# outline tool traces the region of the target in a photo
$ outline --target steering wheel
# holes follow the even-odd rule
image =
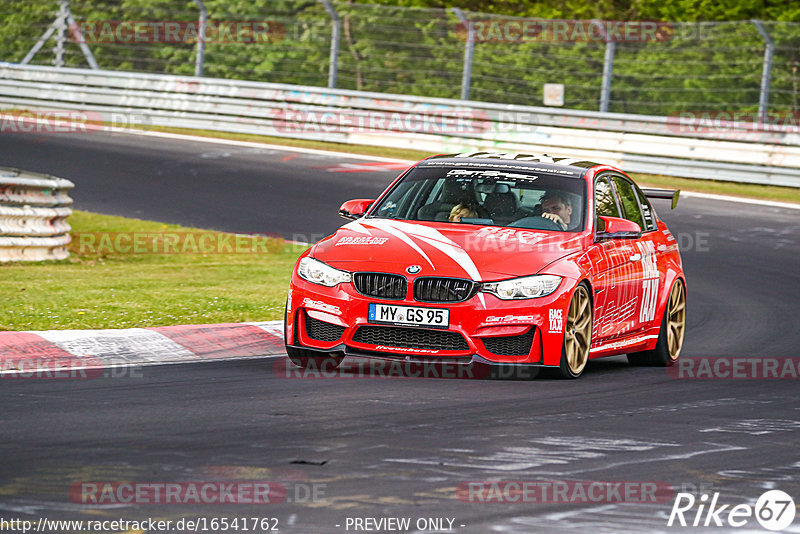
[[[543,230],[550,230],[563,231],[563,228],[557,223],[548,218],[540,216],[528,216],[511,223],[507,226],[521,228]]]

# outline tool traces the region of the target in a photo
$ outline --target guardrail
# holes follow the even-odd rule
[[[0,62],[0,106],[19,109],[82,112],[88,122],[106,122],[106,129],[141,124],[224,131],[378,146],[411,148],[429,152],[455,152],[480,150],[549,153],[613,164],[631,172],[800,187],[800,130],[795,127],[763,125],[687,117],[663,117],[591,112],[342,90],[247,81],[20,65]]]
[[[66,219],[72,212],[72,200],[67,193],[75,185],[68,180],[47,175],[0,167],[0,262],[23,261],[36,261],[65,259],[69,255],[67,247],[71,239],[69,233],[70,227]]]

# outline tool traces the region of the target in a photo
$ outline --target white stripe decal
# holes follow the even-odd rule
[[[481,281],[482,279],[479,271],[469,255],[464,249],[437,230],[423,225],[416,225],[400,221],[384,220],[377,220],[375,221],[370,221],[370,224],[381,222],[375,227],[386,231],[391,228],[417,238],[442,252],[453,260],[475,281]]]
[[[416,225],[401,221],[392,221],[387,222],[411,235],[420,237],[424,237],[444,243],[454,245],[455,247],[456,244],[437,230],[423,225]]]
[[[343,228],[350,230],[367,235],[372,235],[367,228],[364,227],[359,221],[355,221],[350,223],[345,224]]]
[[[407,235],[400,230],[388,224],[375,224],[379,221],[370,221],[367,224],[374,226],[375,228],[391,234],[397,237],[407,244],[421,255],[429,264],[434,270],[436,269],[435,265],[420,247]],[[383,223],[389,222],[384,220],[379,222]]]
[[[602,346],[590,349],[590,352],[595,352],[610,349],[619,348],[640,343],[643,341],[650,339],[658,338],[660,336],[658,334],[654,335],[642,336],[628,340],[610,343]]]
[[[461,248],[457,246],[439,242],[422,236],[418,238],[444,253],[452,259],[475,281],[481,281],[481,275],[476,266],[467,253]]]

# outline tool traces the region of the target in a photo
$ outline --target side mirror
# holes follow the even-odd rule
[[[608,239],[638,239],[642,234],[640,226],[635,222],[622,218],[606,216],[598,216],[598,228],[602,226],[603,230],[596,231],[595,238],[595,242]]]
[[[355,199],[344,202],[339,209],[338,214],[342,217],[348,219],[356,219],[361,218],[375,201],[372,199]]]

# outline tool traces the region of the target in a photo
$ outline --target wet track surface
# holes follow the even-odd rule
[[[486,503],[456,490],[471,481],[613,481],[658,482],[697,494],[719,492],[721,504],[753,503],[766,489],[783,489],[800,502],[800,389],[797,380],[677,379],[663,369],[631,368],[622,356],[592,362],[581,380],[472,380],[421,378],[359,378],[348,375],[319,379],[295,379],[277,359],[147,367],[132,376],[91,380],[38,381],[0,380],[2,439],[0,443],[0,516],[82,518],[278,517],[283,532],[344,532],[347,517],[452,518],[455,532],[571,532],[584,527],[600,532],[687,531],[667,525],[673,495],[661,502]],[[237,232],[276,232],[299,241],[329,233],[343,222],[334,214],[342,200],[373,197],[398,172],[331,172],[356,161],[315,155],[131,136],[2,136],[0,142],[1,165],[53,173],[76,182],[76,208]],[[673,212],[657,201],[656,208],[680,241],[688,283],[688,329],[682,358],[724,357],[783,358],[800,356],[799,307],[800,211],[686,197]],[[69,486],[80,481],[194,481],[235,479],[283,482],[291,502],[267,505],[128,505],[88,507],[70,501]],[[304,500],[302,493],[313,484],[324,493],[315,501]],[[800,532],[800,518],[789,531]],[[752,518],[747,527],[761,528]]]

